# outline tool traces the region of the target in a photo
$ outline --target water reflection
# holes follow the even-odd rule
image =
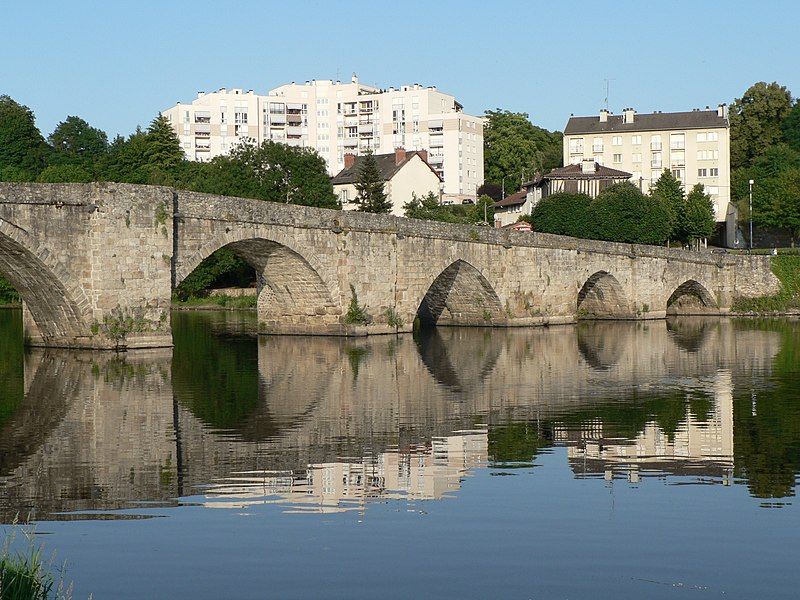
[[[347,340],[336,338],[248,337],[248,319],[226,315],[175,315],[175,350],[116,355],[57,351],[14,352],[14,320],[0,314],[0,353],[0,516],[8,522],[17,512],[60,513],[91,510],[102,512],[143,502],[174,504],[182,497],[213,506],[245,506],[255,503],[284,503],[290,510],[337,511],[363,508],[371,501],[397,497],[408,501],[447,498],[475,468],[535,467],[537,455],[566,445],[567,464],[576,477],[639,480],[644,476],[682,477],[681,483],[747,483],[754,497],[792,496],[800,466],[800,410],[798,406],[798,323],[692,319],[643,323],[584,323],[579,326],[510,331],[441,328],[407,336]]]

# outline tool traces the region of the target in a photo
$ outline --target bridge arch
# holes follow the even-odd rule
[[[0,271],[15,288],[26,305],[38,331],[34,332],[42,338],[30,340],[36,343],[60,345],[77,337],[86,335],[85,315],[81,308],[90,306],[88,299],[79,284],[71,284],[69,274],[66,269],[54,255],[29,238],[26,232],[7,221],[0,219]]]
[[[239,239],[233,237],[207,242],[184,263],[176,274],[176,286],[192,272],[206,258],[221,248],[227,248],[247,262],[256,271],[258,282],[258,301],[257,308],[259,323],[262,328],[287,333],[324,333],[325,328],[337,328],[342,313],[340,305],[335,301],[339,294],[333,293],[320,274],[320,267],[311,263],[314,258],[308,258],[288,245],[266,237],[243,235]]]
[[[576,310],[578,318],[593,319],[630,317],[632,312],[629,299],[618,280],[607,271],[601,270],[591,275],[582,286],[577,296]]]
[[[469,325],[473,326],[494,325],[505,322],[506,317],[497,293],[483,274],[471,264],[460,259],[447,266],[432,282],[419,305],[417,313],[421,323],[428,325]]]
[[[718,303],[706,287],[696,280],[691,279],[684,282],[677,287],[668,299],[666,305],[666,311],[668,315],[686,314],[705,314],[718,312]]]

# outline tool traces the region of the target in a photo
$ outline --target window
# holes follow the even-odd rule
[[[631,137],[632,145],[640,145],[642,142],[642,136],[640,135],[635,135]]]
[[[685,134],[681,133],[676,134],[670,134],[670,149],[685,149]]]
[[[612,139],[612,145],[615,146],[620,146],[623,144],[621,136],[613,136]]]
[[[684,169],[678,168],[674,168],[673,170],[672,168],[672,173],[675,178],[679,180],[683,180],[684,178],[684,173],[685,173]]]
[[[711,142],[714,141],[718,141],[718,132],[708,132],[707,135],[707,141]]]
[[[248,113],[246,112],[235,112],[235,124],[247,124],[248,122]]]
[[[709,176],[714,177],[718,177],[719,175],[719,168],[710,168],[709,171]]]
[[[662,146],[661,137],[661,135],[652,135],[651,138],[650,142],[651,150],[661,150]]]
[[[703,168],[699,168],[701,169],[698,169],[698,177],[704,178],[702,177],[707,177],[707,169]]]
[[[640,153],[636,153],[632,154],[632,162],[635,163],[641,163],[642,159],[642,154]]]
[[[701,132],[697,133],[696,141],[699,142],[706,142],[707,140],[707,134],[704,132]]]
[[[616,163],[621,163],[622,161],[622,154],[614,154],[613,157],[613,162]]]
[[[660,169],[662,165],[662,152],[652,152],[651,159],[651,168]]]
[[[715,196],[719,194],[719,187],[715,186],[707,186],[706,191],[709,195],[714,196]]]
[[[593,141],[593,152],[603,152],[603,138],[601,137],[596,137]]]
[[[347,204],[348,202],[348,190],[343,188],[340,192],[340,200],[342,204]]]
[[[719,154],[719,150],[698,150],[697,153],[697,160],[713,160],[718,159]]]
[[[569,148],[570,154],[583,154],[583,138],[570,138],[569,143]]]

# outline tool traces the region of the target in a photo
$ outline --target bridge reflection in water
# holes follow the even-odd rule
[[[537,456],[564,445],[569,466],[576,476],[637,481],[649,475],[689,475],[688,481],[723,483],[746,481],[755,496],[793,495],[797,464],[782,465],[778,472],[759,473],[747,453],[759,448],[737,448],[734,421],[753,418],[749,389],[766,383],[787,343],[797,343],[797,327],[785,336],[785,326],[751,326],[746,322],[694,319],[639,323],[590,323],[546,329],[501,331],[442,328],[394,338],[343,338],[248,337],[238,316],[176,315],[176,349],[145,351],[115,357],[102,353],[35,351],[17,357],[22,377],[5,377],[0,402],[9,409],[0,413],[0,512],[6,522],[19,512],[58,513],[129,508],[143,502],[176,505],[179,498],[218,507],[283,502],[292,510],[337,511],[362,508],[371,501],[398,498],[410,501],[444,498],[456,491],[475,468],[505,469],[537,463]]]

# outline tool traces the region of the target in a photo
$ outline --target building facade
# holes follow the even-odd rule
[[[630,180],[646,193],[667,168],[682,182],[687,193],[697,183],[702,183],[713,201],[717,223],[731,219],[730,202],[730,144],[728,110],[726,104],[720,104],[717,109],[695,110],[687,112],[637,114],[633,108],[624,109],[623,115],[614,115],[602,109],[598,116],[571,117],[566,125],[563,141],[563,159],[565,165],[580,164],[586,159],[632,174]]]
[[[397,148],[427,151],[429,162],[444,181],[445,196],[475,198],[479,187],[483,182],[483,119],[465,113],[453,95],[417,84],[383,89],[362,84],[354,74],[350,82],[318,80],[282,85],[263,95],[236,89],[199,94],[190,104],[180,103],[162,113],[172,122],[188,160],[207,160],[227,152],[245,138],[259,144],[266,140],[315,149],[326,161],[329,174],[333,175],[344,169],[345,153],[359,154],[369,149],[377,154],[393,152]]]
[[[412,200],[414,194],[420,198],[432,193],[438,198],[440,194],[441,179],[438,173],[427,161],[427,153],[423,150],[406,152],[402,147],[391,153],[374,155],[378,170],[384,182],[384,192],[392,205],[391,214],[404,217],[404,205]],[[348,152],[345,156],[345,166],[332,180],[334,191],[342,204],[343,210],[356,210],[360,207],[355,201],[357,194],[356,186],[362,158]]]

